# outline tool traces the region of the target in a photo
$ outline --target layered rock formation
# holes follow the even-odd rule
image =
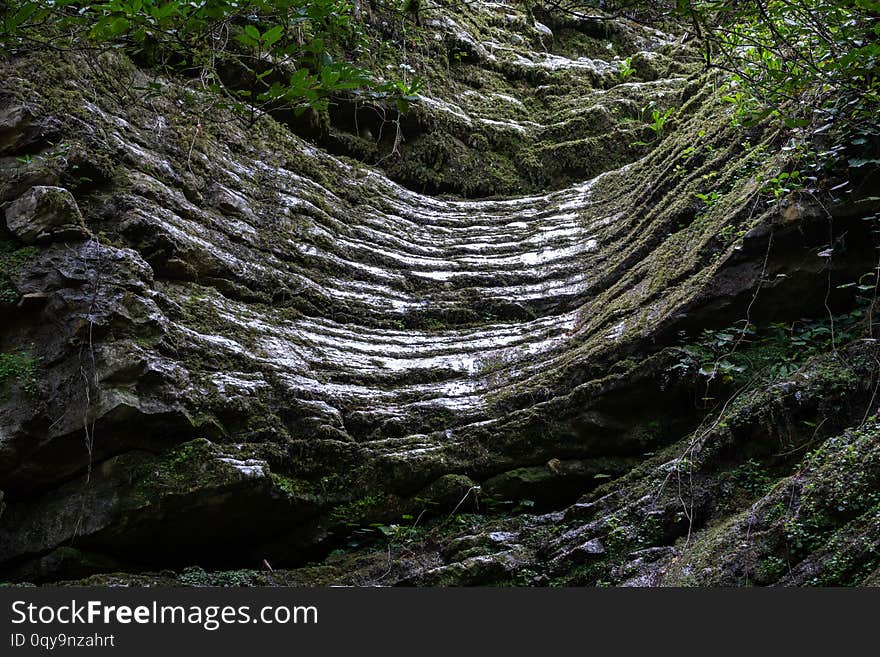
[[[354,100],[336,105],[323,132],[284,115],[245,126],[184,80],[165,79],[117,55],[95,63],[48,55],[6,63],[0,127],[5,223],[0,254],[0,296],[3,306],[0,372],[0,566],[5,580],[45,582],[116,572],[111,581],[207,583],[628,584],[862,583],[877,567],[876,383],[878,346],[866,338],[791,369],[757,390],[707,375],[684,345],[703,329],[833,315],[852,304],[851,292],[835,289],[875,266],[868,226],[870,178],[845,205],[799,195],[771,203],[757,179],[778,167],[778,136],[771,128],[735,129],[682,38],[633,23],[527,15],[511,3],[477,3],[449,16],[425,14],[423,26],[375,24],[408,47],[389,55],[388,65],[416,68],[430,82],[408,116],[381,116],[384,107]],[[254,569],[265,559],[281,570],[210,575],[202,570]],[[636,73],[625,81],[620,73],[627,56]]]

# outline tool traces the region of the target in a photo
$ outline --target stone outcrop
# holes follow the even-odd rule
[[[59,187],[35,186],[11,203],[6,210],[6,224],[9,231],[22,242],[29,245],[58,240],[80,240],[87,236],[87,231],[75,200],[69,191]]]
[[[850,446],[869,460],[876,348],[870,339],[813,364],[708,416],[707,398],[727,399],[736,391],[721,377],[709,378],[682,345],[705,329],[719,330],[745,318],[755,323],[827,316],[829,305],[851,305],[851,291],[828,292],[870,270],[876,260],[865,221],[873,201],[817,204],[807,197],[771,204],[755,179],[773,168],[778,135],[771,128],[735,129],[678,37],[622,20],[607,33],[562,19],[535,21],[504,3],[476,3],[454,18],[426,21],[426,52],[408,55],[430,83],[407,117],[364,125],[358,104],[335,106],[329,130],[317,135],[293,117],[265,117],[250,128],[223,111],[205,118],[202,92],[115,55],[86,70],[74,58],[50,55],[5,63],[0,130],[0,165],[6,226],[0,251],[0,364],[0,569],[5,579],[43,582],[92,576],[139,583],[574,584],[803,583],[828,576],[835,549],[872,535],[871,496],[847,504],[848,514],[808,522],[803,550],[778,567],[792,516],[770,514],[782,491],[834,485],[832,465]],[[770,491],[725,476],[754,461],[778,486]],[[847,239],[847,258],[826,257],[830,227]],[[674,109],[668,126],[651,130],[644,108]],[[747,525],[757,527],[762,544],[750,552],[736,543]],[[203,571],[253,568],[266,558],[276,574],[242,571],[235,577]],[[841,577],[858,584],[868,573],[840,566]],[[626,82],[618,72],[628,55],[638,73]],[[379,538],[405,550],[373,550],[364,545]],[[698,198],[711,188],[723,191],[710,206]],[[871,490],[869,468],[855,490]],[[356,542],[355,554],[327,554]],[[803,463],[803,442],[818,453]],[[162,89],[146,100],[136,89]]]

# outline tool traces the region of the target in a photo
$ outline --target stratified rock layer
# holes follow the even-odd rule
[[[323,556],[361,526],[456,512],[480,497],[560,508],[608,479],[599,498],[547,516],[522,515],[504,526],[424,545],[421,565],[403,564],[387,581],[429,584],[502,582],[526,568],[537,582],[666,582],[732,580],[679,569],[682,536],[693,556],[723,562],[713,538],[689,538],[715,512],[713,483],[689,507],[679,495],[657,507],[644,480],[671,467],[649,456],[698,429],[706,383],[672,345],[680,332],[727,325],[741,317],[783,319],[824,312],[829,276],[850,280],[874,260],[869,241],[854,239],[849,259],[829,262],[815,254],[827,241],[828,214],[858,238],[862,210],[806,204],[787,212],[766,204],[754,179],[776,135],[756,128],[744,139],[687,63],[688,50],[669,35],[621,21],[607,40],[588,25],[559,23],[568,41],[503,4],[477,3],[458,18],[426,23],[450,70],[425,67],[432,83],[390,144],[377,135],[380,127],[347,133],[343,105],[318,149],[267,117],[248,130],[229,115],[203,116],[204,98],[179,82],[155,78],[124,59],[107,57],[93,75],[73,60],[42,58],[8,63],[0,126],[5,213],[0,290],[5,315],[0,347],[18,366],[1,384],[0,421],[0,561],[8,578],[43,581],[118,569],[137,571],[194,564],[230,568],[268,561],[284,566]],[[668,127],[648,128],[644,108],[678,108]],[[330,562],[331,580],[373,582],[369,568],[339,573]],[[709,180],[726,193],[709,208],[697,199]],[[622,82],[620,56],[632,55],[638,79]],[[866,388],[849,380],[836,395],[861,399]],[[134,93],[157,81],[163,93],[144,101]],[[657,532],[645,534],[634,517],[656,519]],[[821,431],[844,431],[849,411]],[[570,51],[587,45],[598,50],[589,57]],[[312,572],[284,576],[314,583]],[[644,551],[623,564],[624,549]],[[499,7],[515,18],[499,25]]]

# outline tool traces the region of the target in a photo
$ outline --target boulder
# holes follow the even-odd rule
[[[26,192],[10,204],[5,211],[6,223],[9,230],[25,243],[30,244],[45,242],[83,239],[89,235],[76,202],[71,193],[64,188],[51,186],[36,186]]]

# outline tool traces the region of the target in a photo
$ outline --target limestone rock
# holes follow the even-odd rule
[[[356,102],[331,108],[328,128],[260,119],[248,129],[223,109],[194,141],[189,87],[169,75],[154,95],[122,104],[105,94],[93,68],[51,52],[10,62],[0,122],[0,195],[9,232],[0,230],[0,294],[15,301],[0,326],[2,353],[28,353],[30,392],[9,372],[0,384],[0,489],[6,492],[0,535],[0,577],[11,582],[86,576],[114,566],[177,570],[193,564],[248,568],[269,560],[280,582],[563,585],[812,581],[857,555],[866,567],[845,574],[848,582],[869,577],[877,565],[856,540],[876,532],[864,510],[876,500],[880,456],[863,430],[822,454],[839,459],[818,470],[800,468],[802,455],[873,412],[880,357],[873,343],[785,379],[729,407],[723,422],[704,424],[704,396],[724,399],[721,381],[706,382],[697,357],[681,348],[681,340],[750,316],[755,324],[774,317],[825,317],[828,281],[854,281],[877,264],[862,204],[847,215],[834,205],[834,234],[846,237],[846,257],[817,258],[829,246],[827,224],[792,206],[789,222],[754,203],[757,171],[742,171],[743,144],[704,76],[687,81],[677,45],[653,31],[617,25],[614,38],[548,17],[549,31],[505,19],[506,5],[476,3],[435,24],[431,53],[407,52],[406,61],[425,63],[429,84],[391,131]],[[836,543],[791,565],[779,559],[789,523],[793,485],[812,499],[804,543]],[[120,73],[145,87],[155,73],[110,52],[101,62],[101,78]],[[337,139],[339,131],[355,134],[369,126],[376,142],[371,160]],[[659,112],[680,109],[661,137],[645,123],[648,104]],[[710,210],[695,202],[718,173],[725,197]],[[618,59],[629,56],[639,75],[621,84]],[[773,494],[763,486],[790,471],[803,473]],[[757,555],[742,539],[760,535],[767,554]],[[313,558],[321,562],[312,571],[281,572]],[[88,235],[78,205],[100,240],[68,241]],[[774,466],[752,477],[751,458]],[[750,143],[773,143],[757,125]],[[27,75],[54,63],[52,77]],[[636,54],[663,47],[668,56]],[[825,481],[820,496],[805,488]]]
[[[52,139],[57,131],[59,122],[54,119],[37,120],[32,109],[24,105],[15,103],[0,109],[0,154],[18,154],[35,146],[39,143]]]
[[[10,204],[5,211],[7,228],[26,244],[34,244],[42,242],[84,239],[89,234],[75,200],[70,192],[64,188],[51,186],[37,186],[32,188]]]

